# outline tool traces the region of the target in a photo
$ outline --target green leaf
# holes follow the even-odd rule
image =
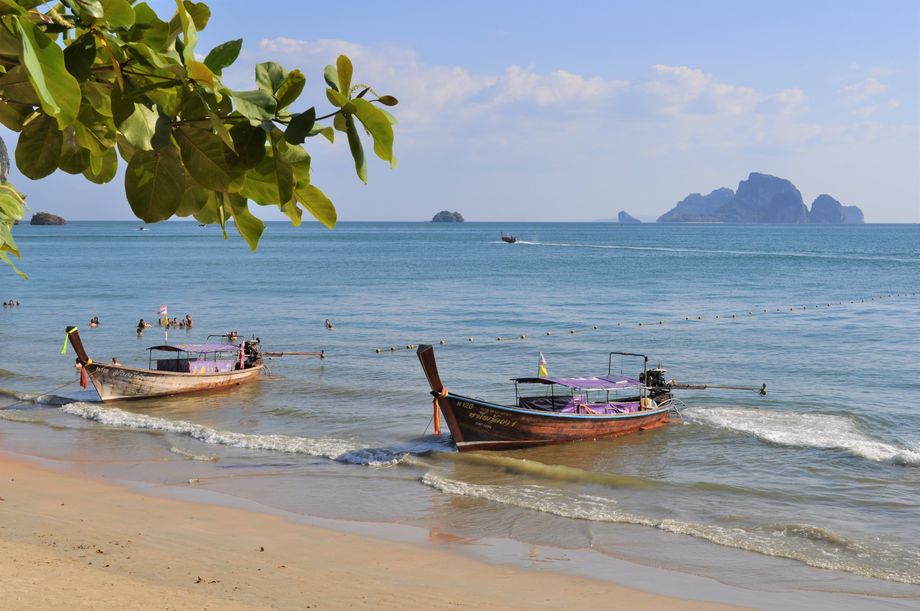
[[[300,70],[291,70],[274,93],[277,103],[277,108],[281,109],[290,105],[299,97],[303,90],[306,82],[306,78]]]
[[[208,224],[219,223],[223,226],[222,207],[223,207],[221,194],[211,191],[205,191],[206,199],[204,204],[197,211],[193,213],[194,218],[200,222]]]
[[[16,256],[21,258],[21,254],[19,251],[11,232],[11,223],[7,222],[0,222],[0,252],[8,252],[13,254]]]
[[[190,60],[187,62],[188,74],[189,78],[203,84],[207,85],[211,90],[215,90],[215,79],[213,74],[206,64],[194,60]]]
[[[187,181],[185,189],[182,196],[179,208],[176,211],[176,216],[187,217],[196,213],[206,205],[210,192],[193,181]]]
[[[379,98],[379,101],[383,104],[390,107],[398,105],[398,99],[391,95],[384,95]]]
[[[235,110],[245,117],[258,123],[263,121],[270,120],[274,117],[276,106],[276,101],[272,95],[258,90],[253,91],[231,92],[231,97],[234,104]]]
[[[340,55],[337,59],[336,66],[339,86],[338,89],[343,95],[348,96],[351,88],[351,84],[353,69],[351,60],[346,55]]]
[[[136,149],[126,141],[123,135],[117,135],[117,149],[119,154],[126,163],[129,163],[137,149]]]
[[[103,17],[103,10],[101,2],[98,0],[63,0],[64,4],[68,5],[73,11],[83,17],[90,17],[95,19],[99,19]]]
[[[100,156],[115,143],[108,135],[106,126],[97,122],[87,125],[78,120],[72,127],[73,127],[77,142],[80,146],[89,150],[91,155],[96,155]]]
[[[79,83],[66,69],[63,52],[57,44],[45,35],[37,25],[15,19],[22,43],[21,61],[46,113],[56,119],[61,129],[71,124],[79,111],[81,96]]]
[[[87,81],[92,75],[90,69],[95,59],[96,55],[95,36],[91,33],[86,33],[69,44],[64,51],[64,58],[67,71],[74,75],[78,81]]]
[[[264,230],[264,223],[259,219],[250,213],[246,200],[242,197],[236,194],[224,194],[225,209],[229,203],[229,205],[236,229],[249,245],[252,251],[256,251],[261,236]]]
[[[12,261],[5,252],[0,252],[0,260],[7,264],[17,274],[24,279],[28,279],[28,275],[18,269]]]
[[[356,109],[355,115],[361,122],[371,135],[374,142],[374,151],[380,159],[393,163],[394,161],[392,148],[394,136],[391,123],[385,114],[371,103],[363,99],[354,99],[353,103]]]
[[[135,104],[133,113],[119,125],[119,129],[129,143],[135,148],[149,151],[154,149],[151,142],[156,130],[156,126],[159,115],[156,110],[147,107],[141,104]]]
[[[22,173],[29,178],[35,180],[48,176],[58,167],[63,139],[63,134],[58,128],[55,120],[47,115],[40,113],[23,128],[18,140],[15,154],[17,166]]]
[[[104,13],[104,17],[112,28],[129,28],[135,24],[135,12],[130,3],[126,0],[99,0],[102,6]]]
[[[158,115],[155,127],[154,133],[151,139],[151,146],[155,151],[172,145],[171,136],[172,138],[172,125],[170,120],[158,107]]]
[[[324,70],[324,78],[328,86],[334,90],[340,93],[341,89],[339,84],[337,68],[331,65],[327,65]]]
[[[357,176],[365,183],[367,183],[367,167],[362,145],[354,121],[353,117],[349,115],[345,117],[346,129],[349,145],[354,160]]]
[[[300,147],[293,147],[303,152],[304,158],[296,161],[292,161],[293,174],[295,186],[295,189],[304,187],[311,183],[311,157]]]
[[[4,102],[0,102],[0,122],[9,129],[17,132],[22,130],[23,124],[29,115],[33,112],[31,107],[18,104],[9,104]]]
[[[111,181],[115,176],[117,172],[117,160],[118,156],[114,148],[110,148],[97,158],[97,156],[91,156],[89,166],[83,170],[84,177],[97,184],[103,184]]]
[[[313,184],[300,187],[295,191],[295,199],[306,208],[317,220],[330,229],[334,228],[337,222],[337,214],[334,206],[327,196]]]
[[[8,184],[0,184],[0,222],[4,219],[11,222],[22,219],[24,211],[24,200],[20,194]]]
[[[184,0],[183,4],[188,13],[191,17],[197,31],[202,31],[207,25],[211,16],[211,9],[203,2],[196,3],[189,0]]]
[[[326,88],[326,94],[331,104],[343,109],[348,114],[354,113],[355,109],[353,102],[349,100],[346,96],[330,88]]]
[[[281,205],[275,163],[271,156],[266,156],[254,167],[246,171],[240,193],[244,197],[262,205]]]
[[[186,169],[195,181],[206,188],[217,191],[227,191],[233,178],[226,156],[227,149],[218,136],[208,130],[187,126],[181,126],[174,131],[174,136],[179,146],[181,157]]]
[[[64,131],[59,167],[65,172],[71,174],[80,174],[89,166],[90,160],[90,156],[88,150],[79,146],[76,140],[75,131],[73,127],[69,127]]]
[[[133,212],[141,220],[150,223],[168,219],[175,213],[180,204],[185,184],[185,176],[177,150],[171,146],[156,152],[148,151],[136,151],[128,165],[125,175],[125,191]]]
[[[284,153],[287,146],[280,131],[274,130],[270,136],[271,143],[273,154],[271,158],[274,164],[274,169],[275,177],[278,187],[278,206],[292,200],[294,183],[293,176],[293,169],[290,162],[286,159]]]
[[[194,20],[185,3],[181,0],[176,0],[177,8],[176,18],[177,16],[183,37],[181,54],[186,63],[194,59],[194,49],[197,43],[197,31]]]
[[[108,118],[112,117],[111,98],[111,89],[117,88],[97,82],[87,82],[82,85],[83,99],[78,117],[82,117],[87,110],[92,111],[97,119],[107,122]]]
[[[308,137],[312,137],[318,135],[323,135],[330,143],[334,143],[334,138],[335,132],[332,127],[318,125],[314,125],[308,134]]]
[[[235,153],[235,146],[229,131],[221,118],[214,111],[209,111],[208,116],[211,127],[228,149]]]
[[[265,156],[266,152],[265,144],[267,135],[265,131],[259,127],[255,127],[246,123],[239,123],[230,129],[230,135],[233,141],[239,165],[244,168],[252,168],[259,164]]]
[[[110,98],[110,106],[112,113],[113,121],[115,125],[119,125],[135,112],[135,105],[132,100],[133,98],[126,93],[121,91],[119,87],[112,87]]]
[[[307,111],[298,114],[293,117],[284,133],[284,138],[288,143],[298,145],[304,142],[307,136],[314,127],[316,114],[315,107],[311,107]]]
[[[135,16],[135,25],[125,39],[137,43],[141,43],[157,51],[165,51],[166,43],[169,37],[169,24],[161,20],[151,8],[146,3],[142,2],[134,6]]]
[[[296,202],[292,201],[282,205],[280,208],[281,212],[285,214],[291,220],[292,226],[297,227],[301,225],[302,221],[302,213],[301,209]]]
[[[21,66],[15,66],[6,73],[0,76],[0,89],[5,97],[27,105],[41,105],[41,100],[37,95],[33,87],[27,71]]]
[[[255,71],[257,84],[260,90],[270,95],[274,95],[285,79],[286,75],[285,69],[275,62],[265,62],[256,65]]]
[[[234,63],[240,52],[243,40],[240,38],[223,43],[213,48],[208,54],[204,62],[215,74],[221,75],[223,69],[228,67]]]

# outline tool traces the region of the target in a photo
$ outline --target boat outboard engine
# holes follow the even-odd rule
[[[252,366],[261,363],[263,358],[260,343],[260,338],[254,337],[251,339],[246,341],[245,348],[245,357],[247,366]]]
[[[639,380],[649,388],[663,388],[667,387],[665,376],[667,370],[662,368],[648,369],[644,374],[640,374]]]

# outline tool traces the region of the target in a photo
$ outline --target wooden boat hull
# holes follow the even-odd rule
[[[659,427],[668,423],[671,408],[666,406],[651,410],[623,414],[603,415],[574,414],[531,410],[496,404],[450,393],[437,400],[459,451],[511,449],[583,440],[592,440],[618,436]]]
[[[238,385],[258,379],[263,368],[261,364],[249,368],[217,373],[185,373],[132,368],[115,365],[88,363],[85,367],[86,372],[102,401],[145,398],[211,390]]]

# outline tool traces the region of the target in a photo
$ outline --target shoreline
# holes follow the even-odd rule
[[[647,592],[607,581],[566,574],[539,566],[538,552],[531,550],[534,569],[500,563],[487,563],[451,549],[460,538],[430,530],[427,543],[406,543],[403,535],[380,537],[377,524],[360,534],[320,527],[281,515],[236,506],[187,499],[189,491],[199,498],[213,495],[173,488],[164,496],[36,464],[35,459],[3,452],[0,456],[0,516],[0,551],[3,555],[0,594],[14,609],[59,606],[145,608],[165,602],[172,608],[202,608],[218,604],[223,608],[355,608],[541,608],[598,609],[617,601],[617,606],[653,609],[723,609],[730,605]],[[707,593],[693,592],[697,597],[708,598]]]

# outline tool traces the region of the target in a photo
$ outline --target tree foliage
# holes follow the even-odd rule
[[[207,26],[212,11],[202,2],[176,0],[177,12],[165,22],[146,3],[123,0],[64,0],[52,8],[35,0],[0,0],[0,123],[19,134],[14,157],[19,170],[30,179],[44,178],[59,169],[102,184],[115,178],[120,158],[126,165],[124,183],[126,198],[135,216],[146,222],[192,216],[200,222],[220,224],[226,239],[226,224],[229,219],[254,251],[265,226],[250,210],[250,202],[260,206],[276,206],[298,226],[304,209],[328,228],[336,224],[336,211],[330,199],[311,181],[311,158],[303,144],[318,135],[332,142],[336,130],[345,133],[359,179],[368,180],[361,130],[372,141],[374,154],[394,167],[392,115],[381,107],[398,104],[392,95],[379,96],[370,86],[355,83],[352,62],[344,54],[324,71],[327,98],[333,108],[324,115],[296,103],[307,82],[301,70],[287,70],[273,61],[256,65],[254,90],[232,91],[221,82],[222,72],[234,63],[241,50],[242,39],[228,41],[208,51],[202,62],[196,52],[197,34]],[[12,224],[23,217],[25,196],[8,183],[9,155],[0,139],[0,259],[13,266],[8,254],[21,256],[11,233]]]

